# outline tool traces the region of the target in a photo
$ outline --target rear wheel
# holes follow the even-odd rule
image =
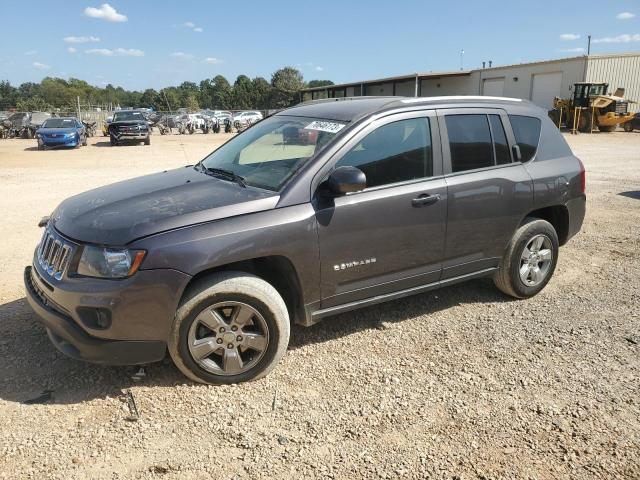
[[[500,263],[498,272],[494,276],[494,282],[498,289],[508,295],[518,298],[529,298],[540,292],[550,280],[554,272],[557,262],[559,246],[557,234],[552,225],[544,220],[533,218],[527,218],[514,234]]]
[[[168,348],[173,361],[183,374],[197,382],[213,384],[229,384],[258,379],[266,375],[275,367],[286,351],[290,332],[289,318],[286,306],[282,298],[272,285],[257,277],[243,272],[219,272],[202,281],[181,301],[169,339]]]

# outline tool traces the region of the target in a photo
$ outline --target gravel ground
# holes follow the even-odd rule
[[[331,318],[311,328],[293,327],[291,346],[281,365],[264,380],[236,386],[212,387],[188,382],[169,361],[139,369],[99,367],[70,360],[55,351],[24,300],[21,276],[41,233],[34,224],[66,196],[112,181],[197,161],[225,135],[154,136],[152,146],[106,148],[103,138],[92,139],[90,146],[76,151],[34,152],[30,141],[0,140],[0,205],[3,227],[0,271],[0,478],[109,479],[138,478],[285,478],[640,478],[640,319],[639,314],[640,134],[621,133],[567,136],[575,153],[584,160],[588,174],[588,210],[583,231],[561,250],[556,276],[539,296],[522,302],[502,296],[488,280],[477,281]],[[126,390],[130,390],[140,415],[134,422],[127,403]]]

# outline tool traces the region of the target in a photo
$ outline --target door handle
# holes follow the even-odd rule
[[[412,206],[417,208],[434,204],[440,200],[440,194],[422,194],[411,201]]]

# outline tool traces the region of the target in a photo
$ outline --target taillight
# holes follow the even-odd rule
[[[586,188],[586,173],[585,168],[583,162],[579,159],[577,159],[579,163],[580,169],[579,173],[580,175],[580,182],[581,192],[585,194]]]

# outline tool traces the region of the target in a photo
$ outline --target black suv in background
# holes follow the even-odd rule
[[[307,326],[334,314],[480,277],[492,277],[499,290],[515,298],[528,298],[540,292],[553,276],[561,246],[580,230],[585,213],[585,170],[543,110],[525,101],[484,97],[390,98],[364,98],[317,101],[288,109],[254,125],[196,164],[106,186],[66,199],[52,214],[24,278],[29,301],[58,349],[73,357],[107,364],[138,364],[162,360],[167,350],[180,370],[192,380],[209,383],[232,383],[258,378],[270,372],[287,350],[291,321]]]
[[[133,142],[137,143],[142,142],[146,145],[150,145],[150,138],[151,130],[148,122],[143,112],[130,110],[117,112],[113,115],[113,119],[108,128],[111,146],[126,142]]]

